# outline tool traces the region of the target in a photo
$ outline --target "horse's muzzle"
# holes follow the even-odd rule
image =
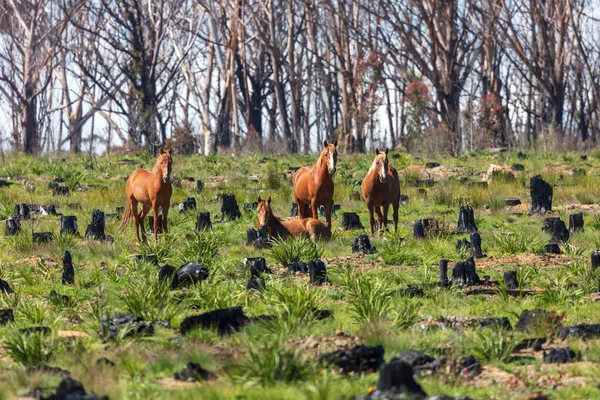
[[[330,175],[331,175],[335,174],[336,170],[336,168],[329,168],[328,170]]]
[[[170,176],[163,176],[163,182],[165,183],[169,183],[171,179]]]
[[[379,180],[382,184],[383,183],[387,182],[387,176],[385,177],[380,177]]]

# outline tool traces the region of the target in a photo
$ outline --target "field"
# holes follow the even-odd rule
[[[77,216],[79,235],[60,235],[60,216],[35,215],[33,220],[21,222],[21,234],[0,237],[0,278],[8,282],[15,293],[0,293],[0,309],[13,309],[14,322],[0,325],[0,398],[13,398],[40,387],[50,394],[62,379],[59,369],[66,370],[88,390],[115,399],[339,399],[368,393],[378,387],[378,370],[346,374],[340,368],[319,360],[324,353],[350,349],[357,344],[384,346],[386,362],[410,348],[442,360],[434,371],[423,371],[415,378],[428,395],[468,396],[472,398],[587,398],[600,398],[600,338],[558,337],[560,326],[600,323],[600,309],[595,302],[600,273],[591,269],[590,254],[600,246],[600,153],[587,154],[527,152],[525,159],[515,151],[502,153],[475,152],[456,158],[419,158],[401,153],[390,153],[390,161],[400,172],[401,191],[409,200],[400,206],[400,229],[371,237],[375,254],[351,254],[354,239],[368,230],[342,230],[342,212],[357,212],[364,227],[369,227],[364,201],[349,200],[372,162],[373,155],[339,156],[334,202],[342,206],[333,219],[334,238],[327,243],[292,240],[277,242],[269,250],[246,246],[246,229],[257,227],[255,211],[243,211],[243,203],[271,195],[276,216],[288,217],[293,199],[289,168],[315,163],[316,155],[174,157],[172,204],[194,196],[198,209],[181,213],[171,208],[168,239],[136,246],[132,225],[121,235],[117,219],[107,220],[106,232],[115,242],[87,241],[82,236],[95,208],[110,214],[125,203],[125,179],[135,167],[153,168],[152,156],[110,157],[61,156],[36,158],[8,155],[0,165],[0,176],[12,177],[10,186],[0,188],[0,218],[11,217],[15,203],[54,205],[59,213]],[[450,276],[455,261],[465,260],[470,254],[455,247],[458,240],[470,236],[453,234],[462,205],[473,207],[486,258],[475,259],[478,277],[488,276],[487,285],[440,287],[437,266],[440,259],[448,258]],[[185,317],[239,305],[247,316],[273,316],[247,325],[231,335],[222,335],[215,329],[194,329],[182,336],[179,328]],[[207,281],[175,290],[158,283],[158,269],[153,263],[136,261],[135,254],[156,254],[160,265],[180,266],[188,262],[200,262],[210,270]],[[540,229],[546,216],[559,217],[568,224],[570,214],[583,212],[586,227],[561,245],[562,255],[543,254],[551,236]],[[101,328],[101,319],[117,312],[130,313],[150,321],[170,319],[170,327],[155,324],[153,335],[136,336],[126,329],[111,338]],[[549,215],[529,215],[529,178],[538,174],[554,187],[553,210]],[[318,256],[326,263],[329,281],[322,286],[310,285],[308,274],[286,272],[288,261],[309,261]],[[266,284],[263,290],[246,290],[249,272],[241,266],[245,257],[264,257],[273,274],[263,274]],[[218,194],[234,193],[243,215],[240,219],[222,222]],[[191,361],[213,373],[205,381],[192,382],[173,379]],[[413,221],[435,217],[440,229],[420,241],[413,238]],[[543,355],[558,347],[571,348],[578,359],[562,364],[542,363]],[[554,311],[525,331],[514,328],[523,310]],[[495,174],[487,187],[478,184],[491,164],[510,166],[520,162],[525,171]],[[62,285],[62,258],[66,249],[71,253],[75,270],[74,285]],[[210,211],[213,229],[194,233],[197,211]],[[507,317],[512,328],[478,327],[478,318]],[[460,371],[460,359],[472,355],[480,361],[481,373]],[[516,293],[503,286],[503,272],[516,270],[520,288]],[[61,177],[72,194],[54,197],[47,184]],[[53,232],[53,241],[45,244],[32,243],[31,232]],[[200,194],[183,177],[205,182]],[[50,332],[26,333],[22,328],[49,326]],[[546,338],[533,348],[521,345],[530,338]],[[407,296],[408,287],[423,289],[424,296]],[[506,198],[519,198],[523,204],[506,208]],[[321,320],[315,310],[331,310],[333,315]],[[425,170],[425,162],[437,162],[442,166]],[[421,182],[430,176],[435,184],[420,186]]]

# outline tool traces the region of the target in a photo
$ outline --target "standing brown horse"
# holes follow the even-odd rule
[[[122,233],[125,229],[126,225],[134,218],[136,230],[136,242],[139,243],[139,225],[141,225],[142,237],[143,241],[146,242],[146,235],[144,229],[144,218],[152,207],[154,219],[154,239],[157,240],[159,206],[162,210],[162,227],[166,240],[167,226],[167,219],[172,191],[172,186],[170,182],[170,178],[172,167],[172,152],[171,148],[164,150],[161,148],[153,170],[138,169],[133,172],[129,177],[126,184],[127,200],[128,202],[122,220],[120,227]],[[141,203],[143,207],[138,215],[137,209],[138,203]]]
[[[310,167],[304,167],[295,172],[294,179],[294,196],[298,206],[298,214],[299,218],[304,218],[308,217],[308,207],[310,206],[313,218],[318,219],[318,206],[323,205],[325,209],[326,221],[327,225],[331,230],[331,212],[333,204],[334,184],[332,178],[336,170],[337,158],[337,140],[330,144],[325,140],[323,149],[316,164]]]
[[[387,147],[383,153],[376,149],[376,156],[371,167],[367,173],[362,183],[362,192],[368,208],[370,220],[371,234],[374,234],[374,218],[373,213],[376,212],[378,219],[378,229],[380,232],[382,228],[387,228],[387,216],[390,203],[393,209],[393,216],[396,233],[398,224],[398,212],[400,196],[400,188],[398,172],[394,167],[390,166],[387,156],[388,151]]]
[[[318,239],[328,240],[332,237],[331,229],[323,222],[313,218],[302,218],[282,221],[274,215],[270,205],[271,203],[271,197],[264,201],[259,195],[258,200],[257,214],[258,218],[257,225],[257,229],[263,229],[268,236],[284,238],[291,236],[309,236],[314,242]]]

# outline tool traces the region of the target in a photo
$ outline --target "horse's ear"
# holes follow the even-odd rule
[[[260,194],[257,199],[257,203],[258,201],[260,203],[262,200]]]
[[[338,141],[336,138],[333,143],[334,147],[337,147]]]
[[[380,154],[380,152],[378,148],[375,149],[375,154],[378,155]]]
[[[271,204],[271,197],[270,195],[267,201],[268,201],[268,204]]]
[[[168,154],[172,154],[172,149],[170,146],[165,152],[170,153]]]
[[[164,154],[164,150],[163,147],[160,147],[160,153],[161,155]]]
[[[328,147],[328,144],[327,140],[324,140],[323,145],[325,148]]]

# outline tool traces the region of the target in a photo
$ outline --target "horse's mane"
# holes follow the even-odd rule
[[[319,155],[319,157],[315,165],[315,169],[317,170],[321,169],[323,162],[323,151],[325,150],[322,150]]]
[[[161,161],[164,156],[162,153],[159,157],[157,157],[155,164],[152,170],[152,173],[155,174],[159,173],[159,165]]]

